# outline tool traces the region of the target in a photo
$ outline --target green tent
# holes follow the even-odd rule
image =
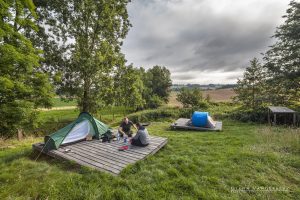
[[[102,138],[106,133],[110,133],[110,131],[111,131],[107,125],[96,119],[93,116],[86,112],[82,112],[75,121],[71,123],[65,127],[50,135],[46,136],[45,136],[44,140],[45,144],[43,151],[48,151],[54,149],[58,149],[60,145],[65,144],[71,143],[85,139],[88,135],[94,137],[92,138],[98,139]]]

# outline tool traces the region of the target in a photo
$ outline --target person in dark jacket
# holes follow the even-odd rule
[[[131,126],[132,126],[137,130],[138,130],[136,126],[134,125],[132,121],[131,121],[126,117],[125,116],[118,130],[120,137],[122,137],[126,135],[129,137],[133,136],[132,135]]]
[[[138,130],[135,136],[132,138],[131,143],[133,145],[137,146],[141,146],[143,147],[148,145],[149,143],[149,135],[147,129],[144,127],[139,123],[136,124]]]

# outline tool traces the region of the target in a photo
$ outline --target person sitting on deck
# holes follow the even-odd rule
[[[136,126],[133,124],[134,123],[127,118],[129,117],[124,117],[124,118],[118,130],[120,137],[122,137],[126,135],[129,137],[133,136],[132,135],[131,126],[132,126],[137,130],[138,130]]]
[[[148,139],[149,135],[147,129],[144,127],[139,123],[137,123],[136,126],[137,126],[138,130],[135,136],[132,138],[131,143],[132,145],[139,146],[143,147],[148,145],[149,143],[149,137]]]

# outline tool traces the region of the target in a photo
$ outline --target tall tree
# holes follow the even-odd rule
[[[34,48],[30,40],[25,35],[25,30],[37,31],[34,18],[36,17],[34,5],[31,0],[17,0],[13,1],[7,0],[1,0],[0,3],[0,85],[0,121],[0,132],[5,134],[14,133],[17,129],[21,130],[28,126],[33,124],[35,116],[34,108],[38,106],[51,106],[52,87],[49,82],[48,75],[42,72],[39,67],[40,55],[42,52]]]
[[[202,93],[200,89],[198,88],[194,88],[190,89],[186,88],[181,88],[178,94],[177,95],[176,100],[180,102],[183,106],[183,107],[187,108],[192,107],[207,107],[207,103],[204,101]]]
[[[234,89],[237,95],[234,100],[241,102],[245,107],[254,109],[261,106],[265,100],[265,93],[266,74],[258,59],[254,57],[254,59],[250,61],[250,67],[247,67],[243,77],[242,79],[238,79],[237,85]]]
[[[171,75],[169,70],[165,67],[158,66],[154,66],[154,67],[147,70],[146,79],[146,86],[152,90],[150,92],[151,96],[156,95],[156,96],[161,98],[164,102],[168,102],[169,96],[171,91],[170,88],[172,86],[172,82],[170,77]]]
[[[145,104],[145,100],[143,97],[143,92],[145,88],[143,82],[141,73],[141,69],[139,69],[135,68],[131,65],[127,66],[120,66],[117,71],[115,76],[114,77],[114,90],[115,94],[114,97],[115,105],[119,105],[133,108],[136,110],[144,108]]]
[[[290,6],[287,11],[287,14],[282,17],[286,20],[282,25],[278,27],[273,37],[277,40],[275,44],[267,51],[264,58],[266,62],[265,67],[267,69],[269,80],[268,80],[270,100],[275,104],[288,104],[292,102],[300,102],[300,3],[296,1],[290,1]]]
[[[60,91],[72,97],[77,97],[81,111],[96,112],[98,108],[104,105],[107,99],[107,94],[112,94],[111,90],[113,85],[112,74],[116,66],[125,61],[120,53],[120,47],[129,29],[130,25],[126,6],[130,0],[56,0],[48,1],[44,0],[44,4],[40,9],[45,17],[45,23],[49,26],[48,30],[48,34],[53,35],[60,48],[66,52],[61,55],[64,63],[60,70],[62,74],[62,83]]]

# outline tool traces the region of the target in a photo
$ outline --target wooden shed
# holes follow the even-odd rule
[[[278,116],[283,117],[285,125],[286,124],[292,122],[294,126],[296,125],[297,117],[297,112],[286,107],[273,106],[269,106],[268,109],[268,121],[270,125],[274,124],[275,126],[278,122]]]

